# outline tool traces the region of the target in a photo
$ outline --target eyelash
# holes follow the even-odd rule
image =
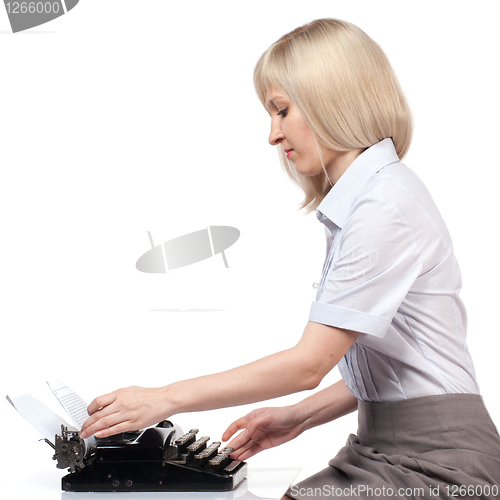
[[[288,106],[285,107],[278,111],[277,115],[280,116],[280,115],[284,117],[286,117],[288,112]]]

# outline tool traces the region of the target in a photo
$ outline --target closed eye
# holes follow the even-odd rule
[[[288,106],[285,107],[278,111],[277,115],[280,116],[280,115],[284,117],[286,117],[288,112]]]

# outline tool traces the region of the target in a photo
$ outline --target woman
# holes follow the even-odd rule
[[[255,89],[271,117],[270,144],[278,146],[284,167],[305,192],[304,208],[314,210],[326,229],[328,253],[309,319],[298,345],[233,370],[175,383],[155,390],[133,387],[102,396],[92,402],[81,435],[106,436],[151,425],[180,412],[205,410],[260,401],[316,387],[333,366],[338,365],[343,380],[291,407],[258,409],[230,425],[222,439],[227,440],[239,429],[246,429],[231,441],[235,457],[243,460],[264,449],[286,442],[306,430],[358,409],[359,430],[324,470],[287,491],[292,498],[319,496],[353,497],[394,496],[451,498],[456,496],[496,498],[500,481],[500,437],[482,402],[465,339],[466,314],[459,296],[461,279],[448,231],[430,195],[416,175],[400,163],[411,143],[412,122],[408,106],[390,65],[380,48],[364,32],[349,23],[325,18],[299,28],[281,38],[264,53],[255,69]]]

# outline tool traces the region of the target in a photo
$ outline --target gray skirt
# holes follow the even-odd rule
[[[360,401],[358,407],[358,434],[349,436],[347,443],[329,463],[329,467],[299,483],[290,487],[286,495],[296,499],[326,498],[345,499],[403,498],[410,499],[485,499],[500,500],[500,438],[481,397],[474,394],[446,394],[384,403],[371,403]]]

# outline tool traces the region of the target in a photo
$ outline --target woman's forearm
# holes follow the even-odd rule
[[[169,408],[169,414],[207,410],[256,402],[310,389],[316,387],[316,375],[300,362],[300,354],[292,348],[260,359],[251,363],[222,372],[176,382],[160,389]]]
[[[165,400],[169,402],[175,413],[205,410],[251,403],[266,400],[301,391],[313,389],[340,359],[356,338],[357,334],[317,324],[309,323],[300,342],[294,347],[271,355],[242,366],[223,372],[201,377],[177,382],[163,388]]]
[[[84,438],[98,432],[98,437],[104,437],[121,432],[146,427],[171,416],[177,413],[206,410],[257,402],[317,387],[325,375],[334,367],[358,337],[358,333],[309,322],[300,340],[296,346],[239,367],[223,372],[173,383],[164,387],[152,389],[133,387],[122,389],[96,398],[88,407],[89,417],[83,425],[81,434]]]
[[[313,388],[316,378],[314,374],[302,360],[301,354],[295,347],[271,355],[245,365],[222,372],[176,382],[160,388],[152,388],[130,387],[118,390],[95,399],[88,407],[89,417],[82,426],[81,437],[88,437],[96,432],[98,437],[104,437],[128,430],[143,428],[166,419],[179,413],[208,410],[251,403]]]
[[[302,432],[313,427],[332,421],[356,410],[357,409],[358,399],[349,392],[343,380],[341,380],[331,386],[323,390],[318,392],[296,404],[296,411],[301,413],[303,419],[302,426]]]

